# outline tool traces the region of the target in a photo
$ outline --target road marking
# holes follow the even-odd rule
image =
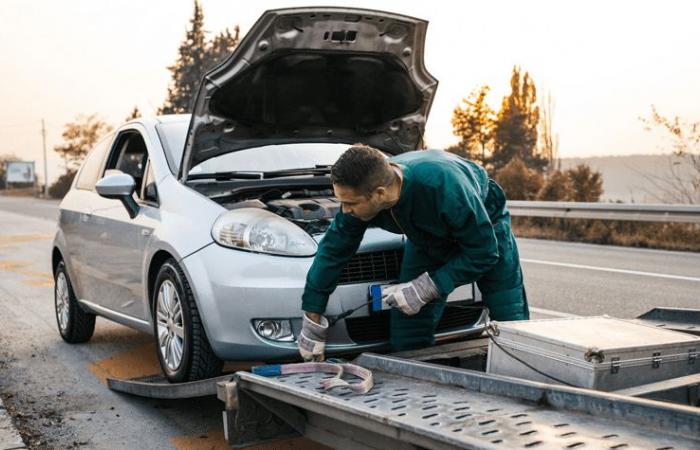
[[[529,307],[529,311],[536,313],[555,317],[568,318],[576,317],[580,317],[579,315],[573,314],[552,310],[534,307]]]
[[[603,267],[567,263],[530,259],[522,258],[521,261],[530,263],[555,266],[574,268],[598,271],[644,276],[661,278],[679,280],[700,282],[700,278],[696,277],[685,276],[668,274],[649,272]]]

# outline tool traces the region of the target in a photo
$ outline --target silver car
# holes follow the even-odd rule
[[[193,380],[218,375],[225,360],[289,360],[297,358],[296,337],[300,330],[300,300],[317,245],[340,208],[329,179],[330,167],[351,142],[364,142],[382,150],[388,156],[419,147],[437,82],[423,67],[423,48],[427,22],[386,12],[326,7],[274,10],[264,13],[235,51],[224,63],[203,77],[192,114],[131,120],[100,141],[87,157],[60,207],[60,217],[52,255],[57,323],[61,336],[69,343],[87,342],[93,333],[96,314],[154,335],[162,371],[171,382]],[[369,228],[356,255],[345,268],[328,304],[327,315],[332,318],[351,309],[358,309],[330,329],[327,355],[384,349],[389,338],[388,311],[372,311],[367,305],[370,285],[395,282],[400,269],[404,236]],[[438,338],[456,337],[482,328],[484,318],[477,310],[447,308],[438,330]],[[474,302],[479,295],[471,284],[451,295],[450,301]]]

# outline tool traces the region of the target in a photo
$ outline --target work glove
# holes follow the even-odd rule
[[[382,287],[382,302],[389,307],[395,307],[401,310],[405,315],[416,315],[424,305],[433,300],[439,298],[439,292],[437,287],[430,277],[427,271],[410,282]]]
[[[329,327],[329,323],[326,317],[320,316],[320,323],[317,323],[308,317],[308,313],[304,312],[303,317],[302,330],[298,338],[298,346],[300,354],[305,361],[324,361],[325,344]]]

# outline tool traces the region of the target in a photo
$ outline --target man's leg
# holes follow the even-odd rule
[[[442,297],[425,305],[417,314],[410,316],[393,307],[390,313],[390,345],[393,352],[426,347],[434,345],[434,333],[444,310],[446,297]],[[404,254],[398,282],[407,282],[414,279],[424,272],[436,270],[441,264],[408,241],[407,241],[404,248]]]
[[[480,279],[477,284],[482,294],[484,304],[489,308],[491,319],[501,321],[529,319],[529,310],[523,280],[522,270],[520,264],[518,248],[510,226],[510,218],[506,216],[493,226],[498,242],[499,260],[495,267]]]

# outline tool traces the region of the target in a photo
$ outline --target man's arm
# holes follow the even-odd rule
[[[435,200],[441,220],[446,224],[459,247],[459,252],[441,267],[430,274],[441,295],[448,295],[459,285],[470,283],[477,280],[497,263],[499,258],[497,240],[490,220],[482,202],[476,193],[470,190],[459,180],[452,180],[448,177],[441,190],[436,191]]]
[[[302,297],[302,310],[312,313],[321,313],[325,311],[329,296],[336,288],[338,279],[345,265],[355,254],[361,242],[368,224],[350,214],[346,214],[340,211],[336,216],[319,245],[317,253],[307,275],[305,288]],[[311,314],[311,318],[317,321],[318,317]]]

